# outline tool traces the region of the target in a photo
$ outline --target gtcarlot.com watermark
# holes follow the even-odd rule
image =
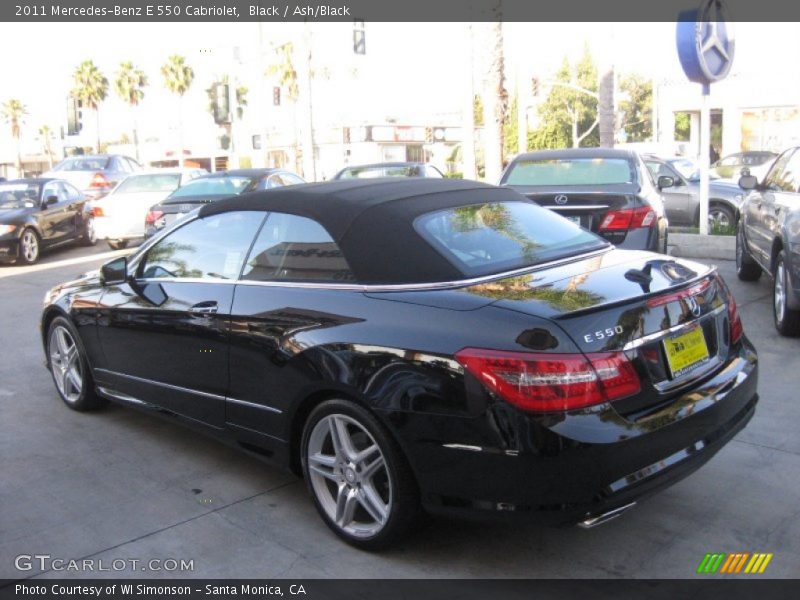
[[[122,571],[153,572],[194,572],[194,560],[167,558],[148,559],[144,560],[135,558],[97,559],[90,558],[74,559],[56,557],[46,554],[20,554],[14,558],[14,567],[20,571],[31,571],[35,570],[44,571],[69,572],[118,572]]]

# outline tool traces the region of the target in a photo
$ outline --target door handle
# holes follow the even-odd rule
[[[194,305],[189,308],[188,312],[193,315],[206,315],[215,314],[218,309],[218,303],[215,301],[206,301]]]

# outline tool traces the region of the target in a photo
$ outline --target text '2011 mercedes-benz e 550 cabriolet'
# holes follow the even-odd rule
[[[595,525],[622,513],[640,498],[693,472],[729,441],[752,418],[757,400],[757,358],[743,331],[735,301],[714,268],[649,252],[620,249],[511,190],[465,180],[386,179],[299,185],[210,203],[162,232],[130,256],[110,261],[99,272],[53,288],[47,295],[41,323],[46,360],[62,400],[74,410],[94,409],[111,400],[185,421],[304,477],[321,517],[338,536],[361,548],[376,549],[398,539],[422,512],[518,513],[551,522]]]

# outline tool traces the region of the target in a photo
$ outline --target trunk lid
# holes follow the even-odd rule
[[[586,354],[623,352],[634,365],[642,381],[642,393],[613,403],[622,414],[634,413],[663,402],[675,391],[715,370],[729,353],[732,316],[729,312],[729,293],[714,269],[700,264],[645,252],[614,250],[552,269],[473,286],[470,292],[495,297],[494,306],[525,314],[548,317],[556,322]]]

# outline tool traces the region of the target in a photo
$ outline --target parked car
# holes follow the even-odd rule
[[[666,252],[668,224],[660,193],[655,187],[639,155],[631,150],[589,148],[530,152],[518,155],[506,168],[500,179],[500,185],[510,187],[534,201],[622,248],[648,250]]]
[[[47,295],[41,324],[46,357],[60,397],[73,410],[90,410],[111,400],[200,427],[256,456],[302,474],[323,521],[345,541],[367,550],[384,546],[411,530],[421,507],[433,512],[523,513],[553,522],[593,526],[623,513],[644,496],[693,472],[742,429],[755,412],[758,357],[743,332],[734,299],[713,267],[647,252],[621,250],[507,188],[460,180],[385,179],[311,184],[240,196],[205,205],[131,254],[108,263],[99,272],[53,288]]]
[[[63,179],[69,182],[80,190],[88,199],[97,199],[107,194],[123,179],[131,174],[142,170],[142,166],[135,160],[127,156],[110,154],[99,154],[97,155],[82,155],[65,158],[42,176]]]
[[[423,162],[388,162],[386,163],[380,163],[351,166],[345,167],[334,176],[333,180],[343,179],[360,178],[401,177],[416,177],[443,178],[444,176],[440,170],[434,166]]]
[[[208,173],[202,168],[175,168],[173,169],[161,169],[130,175],[114,188],[111,193],[91,203],[98,238],[106,240],[110,247],[114,249],[125,248],[131,240],[143,240],[145,233],[144,222],[151,206],[163,200],[176,189],[194,179]]]
[[[726,156],[714,163],[711,167],[718,177],[730,179],[738,178],[744,169],[748,170],[750,174],[756,176],[760,181],[765,176],[771,164],[777,156],[776,153],[768,151],[746,151]]]
[[[269,168],[257,169],[237,169],[218,172],[202,176],[177,189],[161,202],[151,207],[145,218],[145,238],[150,237],[168,225],[204,204],[217,201],[223,198],[248,192],[263,190],[306,183],[299,175],[285,170]]]
[[[652,155],[643,155],[643,159],[661,192],[668,221],[674,225],[698,226],[700,215],[700,175],[699,166],[696,161],[683,157],[662,158]],[[709,206],[708,217],[709,225],[715,224],[725,227],[731,227],[735,224],[738,212],[744,196],[737,183],[720,179],[710,171],[709,190]]]
[[[73,186],[65,181],[47,178],[30,178],[5,181],[0,184],[0,262],[20,262],[26,264],[35,263],[44,250],[78,240],[87,245],[95,245],[96,239],[91,212],[87,206],[87,199]]]
[[[764,181],[760,183],[754,175],[744,176],[740,179],[740,187],[749,191],[742,205],[736,240],[736,261],[738,278],[744,281],[756,281],[764,271],[773,279],[773,314],[775,327],[781,335],[800,336],[800,146],[785,151],[774,162]]]

